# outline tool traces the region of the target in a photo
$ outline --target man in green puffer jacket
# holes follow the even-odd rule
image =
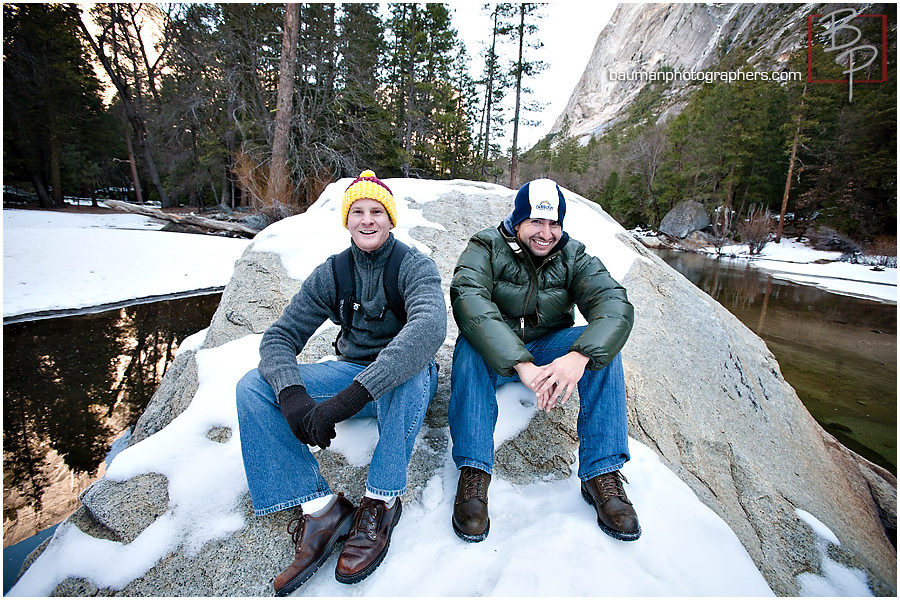
[[[502,384],[518,380],[535,392],[538,409],[548,411],[568,400],[577,385],[581,405],[577,426],[579,441],[579,474],[583,498],[596,509],[600,529],[618,540],[631,541],[641,536],[637,516],[624,491],[620,469],[629,458],[624,370],[619,353],[631,332],[634,312],[624,289],[611,277],[600,260],[585,253],[585,247],[562,230],[567,204],[558,185],[547,178],[525,183],[516,196],[513,211],[498,227],[483,230],[472,237],[456,263],[450,294],[453,314],[460,331],[454,353],[448,416],[455,463],[460,472],[452,520],[453,529],[463,541],[482,542],[490,532],[486,497],[493,465],[493,435],[498,413],[495,390]],[[587,326],[574,327],[575,305],[587,321]]]

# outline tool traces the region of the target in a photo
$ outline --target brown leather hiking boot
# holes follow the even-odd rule
[[[463,540],[471,543],[483,541],[488,536],[490,523],[488,513],[488,505],[487,492],[491,479],[491,475],[473,467],[464,466],[460,469],[460,473],[452,518],[453,531]]]
[[[616,539],[624,541],[634,541],[640,537],[641,532],[636,513],[626,495],[622,483],[628,481],[618,470],[610,473],[600,475],[586,482],[581,482],[581,491],[586,502],[594,507],[597,513],[599,527],[607,534]]]
[[[295,547],[295,559],[288,568],[276,577],[274,584],[276,595],[281,596],[289,594],[310,578],[319,567],[327,560],[334,548],[342,538],[346,536],[352,524],[354,509],[354,505],[340,492],[329,510],[319,517],[313,517],[302,513],[289,523],[288,530],[291,534]]]
[[[393,528],[399,520],[402,508],[399,496],[389,509],[384,501],[364,497],[354,515],[353,524],[338,560],[335,572],[336,579],[341,583],[350,584],[359,582],[366,578],[380,565],[387,553]]]

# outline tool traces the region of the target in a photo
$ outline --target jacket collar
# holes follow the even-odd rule
[[[393,232],[390,232],[388,238],[382,246],[371,252],[366,252],[362,250],[351,240],[351,254],[356,262],[366,265],[370,265],[374,267],[385,264],[396,242]]]

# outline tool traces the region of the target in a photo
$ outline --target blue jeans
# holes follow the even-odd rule
[[[457,468],[471,466],[491,474],[494,458],[493,435],[498,415],[496,389],[506,383],[520,380],[517,376],[501,377],[488,366],[477,351],[460,334],[455,347],[451,377],[451,393],[448,411],[448,417],[453,446],[452,455]],[[579,479],[586,481],[601,474],[619,470],[630,457],[628,450],[628,430],[624,373],[620,355],[616,355],[612,362],[601,370],[586,370],[578,385],[580,408],[577,423],[579,446]],[[569,352],[573,343],[585,328],[574,327],[549,334],[526,345],[536,365],[542,366]]]
[[[259,516],[293,507],[331,493],[329,486],[320,473],[319,466],[310,449],[294,436],[282,414],[274,390],[254,368],[238,382],[236,390],[237,409],[243,461],[255,514]],[[406,493],[407,467],[428,405],[434,396],[437,385],[437,368],[433,359],[426,367],[387,394],[367,404],[355,417],[376,417],[379,436],[369,467],[366,490],[389,497]],[[317,402],[327,400],[348,386],[365,366],[343,361],[327,361],[313,364],[298,364],[298,369],[310,396]]]

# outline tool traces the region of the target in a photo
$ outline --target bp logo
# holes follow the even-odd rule
[[[555,207],[548,200],[544,200],[535,206],[535,210],[538,211],[555,212]]]

